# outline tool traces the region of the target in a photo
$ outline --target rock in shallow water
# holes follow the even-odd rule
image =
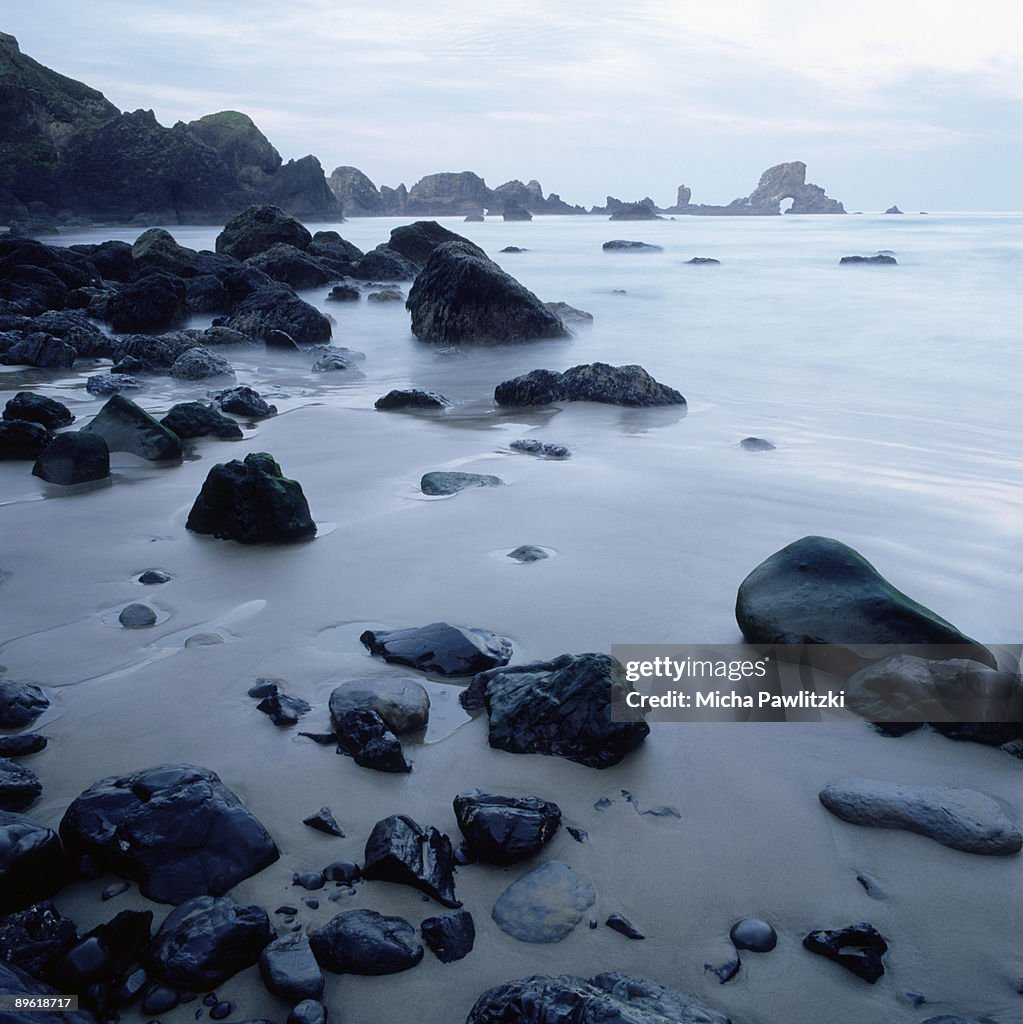
[[[62,403],[53,399],[30,392],[23,391],[18,393],[6,403],[3,413],[3,420],[19,420],[35,422],[52,431],[71,424],[75,418],[68,408]]]
[[[933,839],[951,848],[971,853],[1000,856],[1018,853],[1023,846],[1023,835],[992,798],[973,790],[958,788],[912,786],[862,778],[849,778],[832,783],[820,791],[820,801],[832,813],[850,823],[881,828],[908,830]]]
[[[434,471],[422,475],[420,486],[423,494],[434,496],[442,496],[451,495],[469,488],[502,486],[505,482],[495,475],[460,472]]]
[[[430,699],[426,689],[416,680],[408,676],[391,675],[352,680],[345,682],[333,690],[329,699],[329,710],[335,729],[340,731],[340,719],[350,711],[359,710],[375,711],[394,734],[400,736],[426,727],[429,717]]]
[[[561,810],[556,804],[533,796],[515,797],[493,794],[477,789],[458,794],[453,801],[455,815],[469,851],[477,860],[490,864],[507,865],[518,862],[534,855],[553,837],[561,823]]]
[[[23,420],[13,420],[5,419],[0,421],[0,460],[36,460],[52,439],[51,433],[41,424]]]
[[[508,553],[507,557],[522,563],[531,563],[537,561],[546,559],[550,557],[547,551],[535,545],[521,545]]]
[[[243,385],[216,393],[213,398],[223,411],[251,419],[261,419],[271,417],[277,414],[277,407],[265,402],[259,394],[253,389]]]
[[[98,434],[105,440],[110,451],[129,452],[149,461],[165,461],[180,460],[183,454],[179,437],[157,421],[132,401],[120,395],[113,395],[83,431]]]
[[[414,388],[407,389],[394,389],[375,401],[374,405],[377,410],[415,409],[441,409],[451,406],[450,401],[438,393]]]
[[[406,815],[393,815],[377,822],[366,844],[363,874],[365,878],[389,881],[412,886],[448,907],[457,908],[462,904],[454,897],[454,863],[451,844],[447,836],[432,827],[423,828]]]
[[[520,941],[534,943],[550,943],[559,942],[572,932],[595,901],[596,895],[592,882],[574,872],[569,865],[559,861],[551,861],[521,876],[504,891],[493,908],[492,917],[502,930]]]
[[[510,640],[485,629],[455,626],[442,622],[435,622],[422,627],[393,630],[367,630],[361,634],[360,641],[374,654],[380,655],[387,661],[446,676],[464,676],[507,664],[512,654],[512,645]]]
[[[405,758],[399,741],[377,711],[367,708],[345,710],[335,720],[337,753],[351,755],[358,765],[389,773],[407,773],[412,770]]]
[[[211,436],[226,439],[240,439],[243,435],[241,428],[234,420],[223,415],[213,406],[198,402],[188,402],[174,405],[162,419],[161,424],[182,438],[189,439],[198,437]]]
[[[78,940],[77,929],[73,920],[62,915],[50,901],[46,900],[0,919],[0,962],[9,963],[38,977],[42,976],[47,967],[71,947]]]
[[[385,916],[371,910],[360,909],[345,912],[335,916],[321,928],[310,935],[310,944],[317,961],[324,969],[336,973],[348,973],[364,975],[382,975],[400,972],[415,966],[423,959],[424,949],[416,939],[413,926],[400,917]]]
[[[605,363],[598,362],[573,366],[562,373],[544,369],[533,370],[526,374],[503,382],[496,387],[494,395],[498,406],[535,406],[567,401],[589,401],[598,403],[634,407],[673,405],[686,405],[685,398],[677,390],[657,381],[640,366],[633,364],[615,367]]]
[[[540,458],[549,459],[564,459],[570,457],[572,451],[566,446],[561,444],[541,441],[537,439],[529,438],[513,440],[509,443],[509,447],[514,450],[534,455]]]
[[[46,446],[33,466],[32,474],[47,482],[66,486],[109,479],[110,473],[109,449],[105,440],[97,434],[72,432],[58,435]]]
[[[154,610],[148,606],[140,603],[133,603],[124,607],[119,614],[118,620],[122,627],[129,629],[140,629],[150,627],[156,624],[157,616]]]

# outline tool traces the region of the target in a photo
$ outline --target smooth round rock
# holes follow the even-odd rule
[[[417,681],[407,676],[382,676],[348,681],[335,688],[329,697],[329,710],[335,729],[346,711],[369,710],[377,712],[392,732],[399,736],[424,728],[429,719],[430,699],[425,688]]]
[[[735,923],[730,930],[729,936],[734,946],[738,949],[748,950],[756,952],[767,952],[775,948],[777,941],[777,935],[775,929],[765,921],[754,918],[744,918]]]
[[[559,942],[572,932],[595,901],[596,895],[592,882],[574,872],[569,865],[559,861],[551,861],[523,875],[506,889],[493,908],[492,917],[502,930],[520,941],[534,943],[550,943]]]
[[[156,613],[149,607],[140,603],[133,603],[128,605],[119,613],[118,620],[125,629],[137,629],[146,628],[156,624],[157,620]]]
[[[158,585],[166,583],[172,580],[173,576],[169,573],[165,571],[156,569],[149,569],[142,573],[138,578],[138,582],[145,585]]]

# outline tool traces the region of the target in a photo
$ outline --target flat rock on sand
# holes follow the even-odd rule
[[[977,791],[962,788],[912,786],[861,778],[848,778],[830,784],[820,791],[820,801],[832,813],[850,823],[875,827],[907,830],[926,836],[954,849],[972,853],[998,856],[1018,853],[1023,845],[1023,838],[1017,826],[1012,823],[995,800]]]
[[[485,629],[455,626],[442,622],[435,622],[422,627],[393,630],[365,630],[359,640],[374,654],[380,655],[387,661],[446,676],[465,676],[507,664],[512,654],[512,645],[510,640]]]
[[[559,861],[551,861],[520,877],[504,891],[493,908],[492,917],[502,930],[520,941],[535,943],[554,943],[562,940],[578,925],[585,913],[595,902],[596,894],[592,883],[572,870],[569,865]]]

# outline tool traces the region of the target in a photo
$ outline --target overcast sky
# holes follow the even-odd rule
[[[377,184],[412,184],[428,172],[474,169],[493,187],[511,178],[535,179],[570,202],[593,205],[609,193],[626,200],[649,196],[668,206],[682,182],[693,190],[692,202],[725,203],[752,190],[765,167],[798,158],[808,165],[808,177],[852,210],[880,210],[896,202],[904,210],[1023,210],[1023,0],[694,0],[636,0],[632,3],[462,0],[346,2],[342,0],[20,0],[4,6],[0,27],[18,37],[23,53],[99,89],[121,109],[151,108],[165,125],[227,108],[247,112],[286,159],[315,153],[328,173],[339,164],[357,165]]]

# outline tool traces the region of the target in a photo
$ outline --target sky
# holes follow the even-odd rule
[[[286,160],[314,153],[328,174],[336,165],[356,165],[378,185],[407,184],[436,171],[476,170],[492,188],[511,178],[534,179],[572,204],[603,204],[605,195],[673,204],[679,184],[690,186],[694,203],[726,203],[753,190],[762,171],[773,164],[802,159],[810,180],[854,210],[1023,210],[1023,0],[725,0],[587,0],[518,0],[514,2],[349,0],[16,0],[0,10],[0,29],[16,36],[23,51],[45,65],[99,89],[121,110],[152,109],[165,126],[227,108],[247,112]]]

